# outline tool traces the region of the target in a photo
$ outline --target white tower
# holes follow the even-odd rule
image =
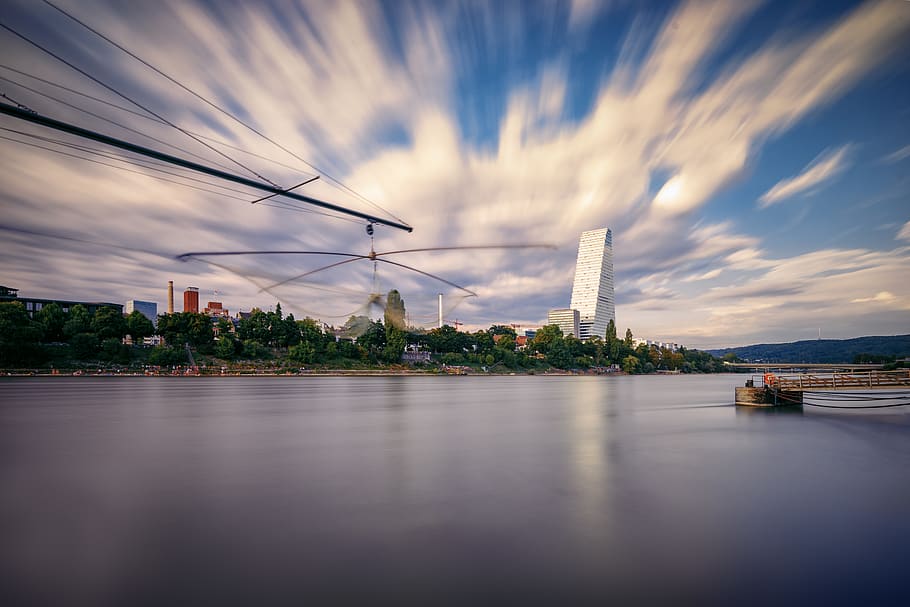
[[[583,232],[580,237],[575,276],[570,308],[579,310],[579,337],[584,340],[594,336],[604,337],[610,319],[615,320],[612,249],[612,234],[610,229],[603,228]]]

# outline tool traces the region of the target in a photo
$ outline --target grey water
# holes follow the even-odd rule
[[[753,410],[732,406],[734,388],[744,376],[508,377],[406,377],[140,378],[29,378],[0,380],[0,601],[3,605],[378,604],[663,604],[910,605],[910,410],[905,407],[875,411]]]

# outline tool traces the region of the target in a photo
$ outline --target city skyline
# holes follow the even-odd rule
[[[336,260],[330,257],[177,262],[175,256],[192,251],[287,249],[367,254],[372,244],[361,221],[330,218],[276,199],[250,204],[262,194],[220,183],[201,183],[181,169],[163,175],[152,165],[123,164],[122,155],[6,117],[0,118],[1,282],[33,297],[65,296],[98,301],[164,301],[162,284],[206,285],[237,310],[281,303],[285,311],[339,325],[377,290],[399,289],[416,324],[434,325],[438,291],[446,293],[446,318],[480,329],[501,321],[540,326],[550,309],[564,307],[571,290],[578,234],[603,226],[613,227],[617,329],[703,348],[824,337],[903,334],[910,314],[910,286],[896,278],[910,273],[910,65],[901,60],[910,45],[910,2],[839,3],[685,2],[645,6],[581,1],[533,6],[327,3],[232,5],[218,10],[204,3],[177,2],[125,7],[101,1],[59,6],[321,169],[322,178],[295,191],[414,225],[413,234],[376,226],[376,251],[439,246],[542,242],[558,245],[558,251],[433,253],[395,259],[477,292],[466,298],[425,277],[383,266],[374,278],[369,262],[320,273],[317,281],[278,283]],[[245,167],[288,188],[317,173],[45,4],[11,1],[2,16],[0,93],[40,113],[241,174]],[[27,42],[12,29],[197,136],[194,141]],[[371,202],[332,183],[333,175]]]

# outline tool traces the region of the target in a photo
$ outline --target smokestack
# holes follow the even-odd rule
[[[444,323],[443,316],[443,294],[439,292],[438,297],[438,328],[442,328]]]
[[[168,281],[168,299],[167,314],[174,314],[174,298],[173,285],[173,281]]]

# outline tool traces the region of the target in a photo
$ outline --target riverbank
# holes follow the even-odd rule
[[[339,377],[412,376],[491,376],[563,376],[628,375],[621,371],[606,373],[600,373],[589,370],[563,370],[557,369],[545,370],[491,371],[456,369],[419,369],[395,368],[393,369],[310,369],[295,371],[267,369],[228,370],[206,369],[195,370],[189,369],[166,371],[126,371],[104,370],[91,371],[81,370],[51,370],[45,369],[0,371],[0,377],[39,377],[43,378],[66,377],[297,377],[312,376],[317,377],[331,376]]]

